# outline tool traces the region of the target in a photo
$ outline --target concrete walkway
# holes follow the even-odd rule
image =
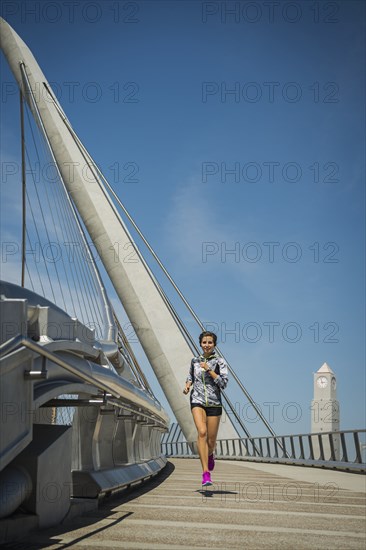
[[[60,527],[27,536],[26,541],[3,546],[4,548],[31,549],[47,548],[51,550],[68,548],[83,549],[199,550],[204,549],[216,550],[303,549],[365,549],[365,477],[358,474],[350,474],[291,466],[227,461],[218,461],[213,475],[214,485],[202,491],[199,461],[192,459],[171,459],[164,471],[152,480],[132,491],[125,492],[104,501],[99,508]]]

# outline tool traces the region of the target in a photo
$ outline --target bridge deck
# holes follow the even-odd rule
[[[136,489],[105,500],[99,508],[62,526],[28,536],[25,548],[46,548],[50,550],[62,548],[178,550],[219,549],[311,549],[365,549],[365,476],[290,466],[224,461],[218,461],[213,478],[215,484],[204,491],[200,485],[200,467],[197,459],[171,459],[164,471],[151,481]],[[23,547],[18,541],[16,548]]]

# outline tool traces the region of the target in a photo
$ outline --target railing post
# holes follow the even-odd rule
[[[260,452],[260,456],[263,457],[263,451],[262,438],[259,438],[259,444]]]
[[[356,458],[354,462],[357,463],[362,463],[362,461],[361,450],[359,441],[358,432],[354,430],[353,435],[354,441],[356,454]]]
[[[291,458],[295,459],[296,457],[295,451],[294,438],[293,436],[290,436],[291,453]]]
[[[345,436],[344,432],[340,432],[340,437],[342,449],[342,462],[348,462],[348,457],[346,445]]]
[[[248,445],[248,439],[246,438],[244,439],[244,443],[246,450],[246,455],[249,456],[250,456]]]
[[[254,456],[253,449],[253,438],[248,438],[248,445],[250,449],[249,454],[249,456]]]
[[[232,439],[233,448],[233,452],[234,456],[238,456],[239,452],[238,454],[239,448],[237,451],[237,443],[239,446],[239,440],[234,439],[233,441]]]
[[[222,456],[223,456],[222,441],[221,439],[219,442],[220,450],[219,454]]]
[[[266,437],[267,453],[267,458],[271,458],[271,453],[270,444],[269,437]]]
[[[300,452],[300,456],[299,458],[303,460],[305,459],[304,453],[304,449],[302,435],[299,435],[299,440]]]
[[[328,435],[329,439],[329,443],[331,452],[330,460],[334,461],[336,460],[335,451],[333,435],[334,434],[330,433]]]
[[[285,441],[285,437],[283,437],[285,436],[281,437],[282,445],[282,449],[283,453],[282,458],[287,458],[286,445]]]
[[[312,439],[312,435],[308,435],[308,439],[310,455],[309,458],[310,460],[314,460],[314,453]]]
[[[320,455],[319,459],[323,461],[325,460],[324,451],[323,443],[322,434],[318,434],[318,440]]]

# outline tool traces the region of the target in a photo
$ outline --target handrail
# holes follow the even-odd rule
[[[44,347],[21,335],[17,335],[0,346],[0,357],[4,356],[18,349],[23,346],[43,357],[55,363],[77,377],[110,395],[111,398],[106,398],[105,402],[109,402],[119,408],[131,408],[130,403],[125,407],[118,401],[114,401],[114,399],[120,400],[122,397],[112,386],[102,381],[96,379],[92,376],[82,371],[75,366],[67,362],[55,354],[49,351]],[[145,409],[151,413],[148,414],[139,409],[144,405],[138,404],[138,411],[135,409],[136,414],[147,417],[162,427],[166,428],[163,417],[158,417],[158,413],[152,413],[148,407]],[[44,369],[40,374],[47,375]],[[33,375],[30,371],[29,375]],[[134,404],[132,401],[132,408]]]
[[[267,436],[252,438],[225,439],[217,441],[216,452],[217,458],[222,459],[268,462],[319,467],[353,471],[360,473],[366,473],[366,463],[362,458],[362,446],[360,440],[361,433],[366,439],[366,429],[325,432],[293,434],[273,437]],[[168,456],[191,457],[197,456],[190,449],[195,448],[192,442],[169,440],[169,433],[162,440],[162,452]],[[282,442],[281,454],[278,439]]]

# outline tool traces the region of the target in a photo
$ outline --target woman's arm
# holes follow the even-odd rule
[[[183,392],[185,395],[188,394],[190,388],[192,384],[192,382],[186,382],[185,388],[184,388]]]
[[[225,389],[228,383],[228,368],[226,362],[221,358],[218,359],[219,370],[219,374],[216,373],[215,370],[211,370],[208,365],[206,370],[213,380],[215,384],[219,386],[220,389]]]
[[[189,390],[193,383],[194,378],[194,374],[193,359],[191,362],[189,373],[186,380],[185,387],[183,391],[184,394],[186,395],[189,391]]]

